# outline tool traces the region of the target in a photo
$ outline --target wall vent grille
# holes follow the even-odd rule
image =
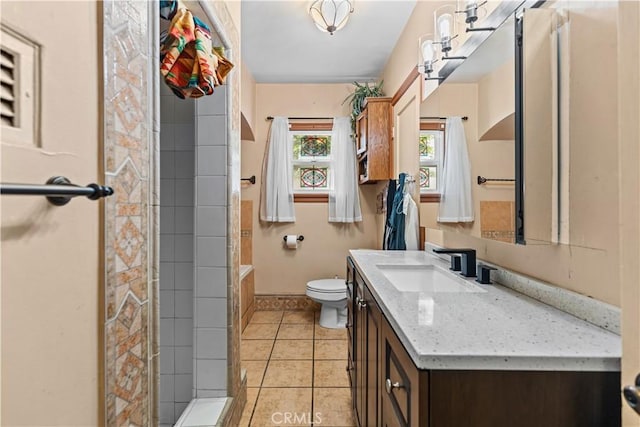
[[[17,118],[16,115],[17,105],[16,88],[17,80],[16,75],[17,71],[16,62],[16,55],[3,47],[0,50],[0,98],[1,106],[0,114],[1,124],[4,126],[16,127]]]
[[[11,144],[24,144],[40,147],[40,115],[41,59],[40,54],[42,46],[25,35],[1,22],[0,24],[0,112],[1,142]]]

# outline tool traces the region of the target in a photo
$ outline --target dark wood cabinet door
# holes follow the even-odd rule
[[[429,371],[419,371],[415,366],[389,324],[385,319],[382,323],[382,336],[380,361],[381,365],[381,374],[380,387],[381,393],[380,418],[383,426],[417,427],[429,427],[429,395],[428,391]]]
[[[432,371],[430,376],[431,386],[431,427],[456,427],[468,424],[468,420],[474,420],[474,427],[617,427],[621,426],[620,409],[620,372],[505,371]]]
[[[348,311],[347,322],[348,352],[347,366],[346,367],[348,374],[350,386],[352,393],[352,400],[355,401],[355,379],[354,366],[355,346],[354,333],[355,297],[354,293],[355,271],[355,267],[351,257],[347,257],[346,287],[347,295],[347,313]]]
[[[366,343],[365,339],[366,335],[366,318],[363,310],[364,298],[364,281],[356,269],[355,273],[354,290],[355,299],[354,324],[355,355],[354,353],[354,374],[355,372],[354,403],[355,417],[360,427],[367,427],[366,414]]]
[[[366,356],[367,361],[366,366],[366,375],[367,427],[375,427],[380,425],[379,420],[379,399],[382,391],[380,362],[381,358],[381,328],[382,314],[378,305],[369,291],[365,287],[365,306],[364,308],[366,320],[366,347],[367,351]]]

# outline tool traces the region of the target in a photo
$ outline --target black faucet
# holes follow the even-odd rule
[[[473,249],[465,248],[463,249],[433,249],[433,252],[441,254],[460,254],[462,258],[461,273],[464,277],[476,277],[476,251]]]

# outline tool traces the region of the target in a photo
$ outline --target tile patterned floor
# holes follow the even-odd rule
[[[248,384],[247,401],[240,425],[244,427],[282,426],[351,427],[355,426],[352,416],[352,405],[346,368],[347,350],[347,338],[346,329],[326,329],[319,326],[317,313],[297,311],[257,311],[242,335],[241,347],[242,367],[247,370],[247,380]]]

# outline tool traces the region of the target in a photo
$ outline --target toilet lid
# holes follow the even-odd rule
[[[314,280],[307,283],[307,288],[315,291],[327,293],[346,293],[346,287],[345,283],[343,279],[321,279],[319,280]]]

